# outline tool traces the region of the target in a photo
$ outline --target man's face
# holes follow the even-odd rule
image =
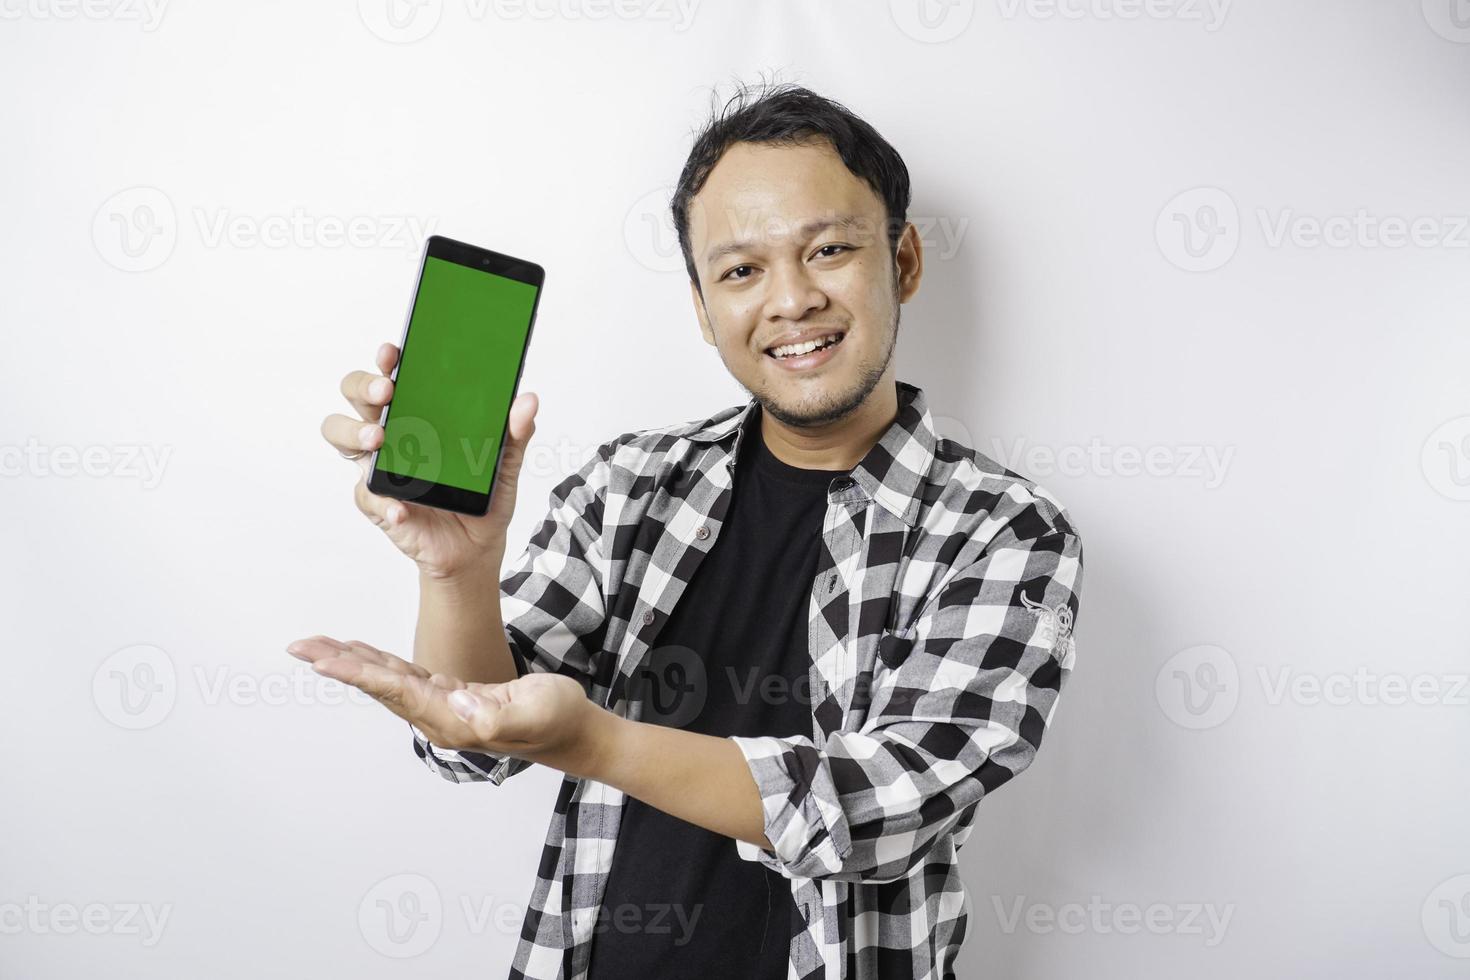
[[[689,207],[689,238],[704,297],[691,288],[704,339],[715,346],[728,371],[777,420],[789,426],[813,427],[834,423],[850,415],[881,382],[890,384],[900,305],[917,290],[917,234],[911,224],[904,231],[900,265],[910,265],[902,283],[889,246],[883,202],[868,185],[848,170],[829,142],[823,141],[800,146],[736,143],[722,157]],[[780,357],[771,349],[795,336],[820,339],[836,334],[840,339],[826,349]]]

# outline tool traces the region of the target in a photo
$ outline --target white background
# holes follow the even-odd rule
[[[408,652],[416,600],[414,571],[350,503],[356,471],[319,440],[340,376],[399,334],[423,231],[458,237],[543,262],[548,280],[523,385],[543,404],[511,547],[541,520],[548,490],[599,442],[630,429],[694,419],[745,399],[697,330],[676,244],[662,209],[714,87],[773,74],[841,100],[875,125],[906,157],[927,250],[922,292],[904,311],[897,375],[924,388],[943,431],[1036,478],[1067,503],[1086,541],[1077,667],[1037,764],[982,805],[961,861],[973,908],[960,975],[1020,978],[1463,977],[1470,955],[1466,531],[1470,528],[1470,194],[1470,9],[1463,0],[1149,0],[975,0],[572,4],[429,0],[393,26],[383,0],[321,4],[0,0],[1,307],[0,508],[8,559],[0,567],[8,669],[0,700],[0,974],[8,978],[505,976],[560,775],[534,768],[501,787],[444,783],[413,758],[407,725],[309,672],[282,648],[316,631]],[[419,897],[425,919],[413,934],[389,933],[385,913]]]

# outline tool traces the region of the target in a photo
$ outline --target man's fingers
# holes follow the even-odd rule
[[[398,673],[409,674],[427,681],[431,675],[429,671],[421,666],[357,640],[349,640],[344,642],[348,649],[344,656],[352,657],[390,669]]]
[[[375,525],[384,528],[401,523],[408,515],[407,504],[394,498],[372,493],[366,486],[366,472],[357,482],[354,488],[354,500],[357,506]]]
[[[498,695],[505,684],[473,685],[484,694],[477,695],[457,679],[441,674],[428,675],[426,670],[358,641],[342,642],[321,635],[298,640],[288,646],[288,653],[311,662],[315,672],[361,689],[398,716],[412,723],[443,748],[511,753],[530,744],[518,736],[523,708]],[[467,718],[454,709],[449,696],[471,699]]]
[[[534,418],[539,405],[538,396],[532,392],[521,392],[513,401],[509,411],[506,442],[501,455],[501,467],[497,474],[497,483],[509,486],[515,486],[529,442],[535,430]]]
[[[399,349],[395,344],[384,342],[379,348],[375,357],[375,361],[380,372],[385,376],[390,375],[398,361]]]
[[[381,415],[381,408],[391,400],[394,385],[392,380],[383,375],[364,371],[353,371],[344,377],[341,383],[341,391],[363,420],[376,421]]]
[[[363,451],[369,451],[379,448],[383,443],[384,429],[374,421],[365,421],[351,418],[341,414],[333,414],[326,417],[321,424],[321,435],[339,452],[350,455]]]
[[[391,400],[395,386],[390,376],[399,359],[399,349],[391,343],[383,343],[374,356],[378,372],[364,371],[353,371],[344,376],[340,385],[341,392],[362,421],[376,422],[380,419],[383,406]]]
[[[509,751],[525,743],[512,737],[515,719],[501,713],[506,709],[491,702],[475,699],[476,710],[467,721],[453,709],[449,700],[451,694],[475,698],[464,688],[450,692],[422,677],[398,672],[384,666],[352,657],[350,654],[319,660],[312,666],[317,672],[361,689],[401,718],[414,724],[427,734],[432,733],[431,740],[443,748],[497,751]]]
[[[500,705],[509,704],[512,699],[507,689],[512,682],[481,683],[473,682],[465,685],[468,690],[484,699]]]
[[[443,748],[512,753],[531,744],[525,737],[527,707],[512,701],[509,692],[513,682],[467,684],[451,676],[433,672],[359,640],[342,641],[320,634],[293,641],[286,649],[293,656],[310,663],[315,672],[361,689],[399,717],[412,723]]]
[[[431,675],[427,669],[358,640],[340,641],[327,636],[317,635],[295,641],[287,646],[287,651],[300,659],[314,663],[328,659],[340,659],[374,665],[401,674],[410,675],[427,681]]]
[[[447,692],[468,687],[466,683],[452,676],[440,673],[434,673],[428,677],[429,683]]]
[[[390,667],[354,657],[349,654],[313,662],[313,669],[319,673],[363,690],[399,716],[417,724],[435,727],[453,723],[454,717],[447,704],[445,692],[429,684],[426,679],[415,674],[401,672]]]
[[[535,426],[535,416],[539,408],[539,396],[532,392],[522,392],[513,400],[508,416],[508,433],[510,445],[519,451],[524,450],[534,432]]]
[[[346,644],[321,634],[294,641],[286,647],[287,652],[298,659],[312,663],[320,660],[339,656],[349,649]]]
[[[471,730],[474,744],[486,747],[491,751],[513,753],[517,747],[524,747],[530,744],[525,737],[525,708],[508,700],[477,693],[468,688],[450,693],[445,697],[447,708]],[[503,685],[486,685],[486,687],[503,687]]]

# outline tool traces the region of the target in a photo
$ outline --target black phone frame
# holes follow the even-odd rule
[[[437,235],[427,237],[420,261],[418,274],[399,346],[399,357],[390,376],[396,385],[399,369],[408,354],[409,333],[428,258],[436,258],[524,283],[535,288],[530,320],[505,415],[496,459],[484,492],[479,492],[389,472],[378,468],[379,449],[373,451],[367,486],[372,493],[470,516],[482,516],[487,513],[496,475],[499,471],[508,433],[509,408],[518,393],[544,283],[544,269],[536,263]],[[392,406],[391,398],[380,414],[379,424],[386,429]]]

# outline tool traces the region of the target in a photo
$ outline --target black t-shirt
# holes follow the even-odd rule
[[[800,469],[777,459],[764,444],[757,407],[740,439],[731,508],[713,545],[679,599],[636,679],[645,706],[641,720],[716,736],[811,735],[811,694],[809,685],[808,608],[830,482],[847,471]],[[625,802],[613,862],[595,928],[589,971],[589,980],[785,980],[790,942],[797,919],[788,880],[762,865],[739,857],[735,840],[674,817],[629,796]]]

